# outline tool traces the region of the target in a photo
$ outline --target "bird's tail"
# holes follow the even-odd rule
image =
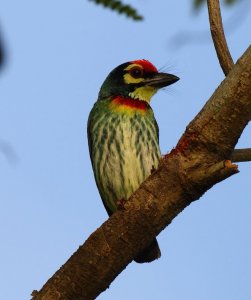
[[[161,254],[161,253],[157,240],[156,241],[156,237],[151,244],[146,248],[135,258],[134,259],[135,262],[140,263],[146,263],[152,262],[152,261],[157,259],[160,258]]]

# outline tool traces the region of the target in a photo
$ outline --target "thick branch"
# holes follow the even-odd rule
[[[140,187],[125,204],[125,209],[117,211],[99,228],[91,236],[54,275],[43,287],[41,291],[33,293],[33,299],[53,300],[62,299],[93,299],[106,289],[114,279],[140,251],[148,245],[156,235],[168,225],[174,217],[193,201],[197,199],[216,183],[238,172],[236,165],[232,165],[230,161],[226,161],[231,155],[240,135],[251,117],[251,46],[233,68],[229,75],[222,83],[195,119],[190,123],[175,149],[163,159],[158,170],[153,173]]]
[[[229,51],[227,43],[225,38],[222,21],[220,7],[219,0],[207,0],[209,16],[211,34],[219,61],[222,69],[225,75],[227,75],[233,66],[233,60]]]

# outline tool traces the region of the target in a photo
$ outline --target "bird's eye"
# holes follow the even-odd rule
[[[142,69],[138,67],[133,67],[129,72],[132,77],[135,78],[142,78],[144,74],[144,73],[143,69]]]

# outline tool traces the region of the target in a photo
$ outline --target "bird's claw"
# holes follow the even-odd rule
[[[126,202],[127,201],[123,198],[119,200],[118,200],[116,204],[117,204],[117,209],[120,210],[125,210],[125,206],[124,206]]]
[[[155,168],[152,164],[151,172],[150,170],[151,174],[152,174],[157,170]]]

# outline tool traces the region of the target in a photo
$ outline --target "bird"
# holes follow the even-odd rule
[[[152,170],[157,169],[160,161],[161,156],[159,144],[159,128],[152,109],[150,105],[151,98],[160,89],[174,83],[180,79],[176,76],[168,73],[159,72],[155,66],[149,61],[144,59],[140,59],[121,64],[111,71],[104,81],[99,91],[98,98],[90,112],[87,127],[87,131],[89,150],[93,171],[97,187],[106,210],[110,217],[118,208],[121,200],[126,201],[139,187],[142,182],[151,174]],[[161,257],[161,252],[155,237],[151,244],[133,259],[138,263],[143,263],[150,262]]]

